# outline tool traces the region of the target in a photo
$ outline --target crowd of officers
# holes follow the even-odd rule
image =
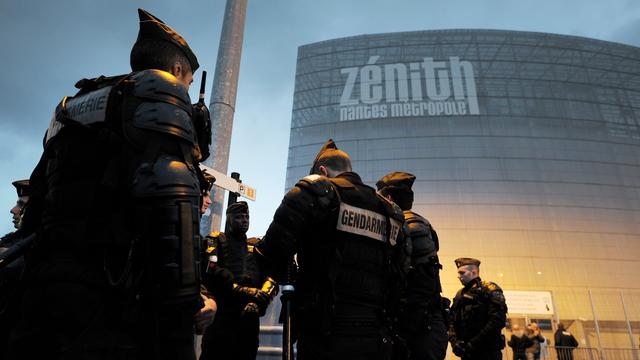
[[[376,183],[377,189],[367,186],[352,169],[350,157],[330,139],[315,157],[310,173],[286,193],[263,239],[247,238],[250,211],[246,202],[237,202],[227,207],[225,230],[200,239],[199,219],[211,202],[209,195],[215,179],[200,170],[198,164],[207,158],[212,130],[208,111],[202,102],[192,105],[187,92],[199,63],[183,37],[158,18],[140,8],[140,32],[131,52],[131,74],[80,80],[77,95],[62,99],[46,133],[43,153],[29,180],[15,182],[19,201],[11,211],[17,230],[0,240],[2,254],[19,254],[1,266],[0,357],[14,359],[195,359],[194,336],[202,333],[201,359],[256,359],[260,318],[278,292],[279,284],[291,282],[295,289],[291,300],[294,338],[299,359],[444,359],[448,343],[461,359],[500,359],[505,340],[500,333],[506,322],[506,302],[499,286],[479,278],[479,260],[467,257],[455,260],[463,287],[451,302],[441,296],[438,235],[427,219],[412,210],[414,175],[392,171]]]

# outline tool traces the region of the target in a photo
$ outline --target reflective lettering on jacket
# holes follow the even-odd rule
[[[337,230],[367,237],[380,241],[385,242],[389,234],[389,243],[393,246],[396,244],[396,239],[401,226],[400,222],[373,211],[360,208],[342,202],[340,203],[339,218],[337,224]],[[387,234],[387,223],[391,224],[390,232]]]
[[[105,121],[106,117],[106,111],[109,94],[113,86],[106,86],[106,87],[75,97],[65,97],[60,104],[54,113],[48,128],[46,142],[55,136],[65,125],[57,119],[59,109],[60,110],[66,111],[66,115],[72,120],[83,125],[88,125],[93,123]]]
[[[84,125],[105,120],[106,107],[109,94],[112,88],[110,85],[101,89],[71,99],[66,102],[66,109],[70,117],[74,120]]]

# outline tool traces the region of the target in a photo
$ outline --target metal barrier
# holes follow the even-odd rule
[[[601,351],[596,348],[588,348],[580,347],[576,348],[562,347],[548,347],[541,352],[540,360],[640,360],[640,350],[636,349],[612,348],[605,348]],[[512,349],[507,347],[503,352],[503,360],[510,360],[514,359]],[[533,360],[533,356],[529,356],[527,360]]]
[[[582,348],[556,347],[548,346],[541,351],[540,360],[601,360],[602,358],[598,350],[594,348]],[[508,347],[503,350],[503,360],[510,360],[514,359],[512,349]],[[527,354],[527,360],[533,360],[533,354]]]
[[[602,348],[602,358],[606,360],[640,360],[640,350],[636,349],[631,349],[609,348]]]
[[[576,348],[566,347],[549,347],[548,349],[551,356],[550,359],[565,360],[598,360],[602,359],[601,355],[598,349],[594,348],[586,348],[580,347]]]
[[[541,350],[540,360],[640,360],[640,350],[627,348],[604,348],[600,350],[596,348],[582,347],[573,348],[565,347],[544,346]],[[268,326],[262,325],[260,328],[260,346],[258,350],[257,360],[270,360],[280,358],[282,353],[281,342],[282,326]],[[513,360],[513,352],[511,348],[507,346],[502,352],[503,356],[503,360]],[[453,355],[449,346],[447,357],[450,360],[459,360],[459,358]],[[527,360],[534,360],[532,355],[528,355]]]

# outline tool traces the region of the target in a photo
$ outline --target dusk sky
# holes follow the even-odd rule
[[[257,201],[250,204],[252,223],[249,236],[263,235],[284,193],[297,49],[301,45],[347,36],[403,31],[468,28],[531,31],[581,36],[640,46],[640,0],[470,0],[448,1],[416,0],[409,1],[351,0],[249,0],[231,149],[229,169],[240,173],[245,183],[257,188]],[[0,39],[4,49],[0,72],[0,209],[5,209],[5,220],[0,222],[0,235],[13,230],[9,211],[16,199],[15,190],[10,184],[14,180],[28,178],[42,151],[42,139],[54,108],[64,95],[74,95],[74,84],[78,79],[129,73],[129,53],[138,33],[138,7],[148,10],[182,34],[198,56],[201,67],[194,76],[191,97],[195,103],[202,69],[208,71],[207,104],[210,94],[225,4],[224,0],[171,1],[157,0],[66,1],[0,0]]]

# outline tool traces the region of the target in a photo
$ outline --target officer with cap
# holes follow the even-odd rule
[[[15,205],[10,210],[14,227],[16,230],[20,229],[25,206],[29,200],[30,190],[28,179],[18,180],[11,183],[16,188],[17,196],[17,200]],[[14,231],[0,238],[0,249],[10,247],[14,240],[20,236],[20,232]]]
[[[210,128],[205,105],[191,105],[188,88],[199,65],[195,55],[183,37],[155,16],[139,8],[140,29],[130,54],[131,74],[80,80],[75,84],[79,90],[74,96],[64,97],[56,108],[45,137],[43,154],[30,179],[32,191],[21,225],[29,233],[38,233],[35,243],[25,260],[25,288],[17,323],[11,335],[8,355],[13,359],[40,358],[90,359],[99,358],[155,359],[192,359],[196,356],[193,344],[195,325],[202,327],[213,320],[213,312],[200,297],[199,236],[200,184],[197,164],[205,158],[208,151],[206,130]]]
[[[212,202],[211,197],[211,190],[216,180],[214,176],[206,172],[203,172],[203,177],[205,178],[201,182],[202,196],[202,203],[200,211],[201,215],[205,214]]]
[[[285,278],[287,266],[297,252],[298,273],[293,301],[293,327],[297,329],[297,342],[298,359],[390,359],[393,346],[389,326],[397,306],[399,287],[403,284],[402,259],[403,236],[401,229],[403,218],[401,210],[394,204],[363,183],[359,175],[353,172],[349,155],[337,147],[331,139],[321,149],[313,163],[310,175],[300,180],[285,196],[276,213],[259,249],[277,280]]]
[[[406,304],[400,317],[400,329],[401,335],[407,342],[411,359],[444,359],[446,355],[447,343],[447,327],[442,307],[441,286],[439,272],[442,267],[439,262],[437,253],[439,249],[438,236],[428,220],[411,210],[414,197],[412,186],[416,178],[414,175],[404,172],[393,172],[386,175],[376,183],[379,193],[387,197],[399,206],[403,211],[407,233],[411,240],[411,266],[407,277]]]
[[[259,341],[259,317],[264,315],[269,304],[276,295],[278,288],[277,284],[262,271],[256,249],[261,239],[247,238],[246,234],[249,228],[249,209],[246,201],[239,201],[228,206],[226,213],[226,222],[225,233],[213,232],[206,239],[206,256],[208,260],[206,272],[215,273],[217,277],[231,274],[231,286],[215,286],[208,288],[209,292],[218,302],[218,310],[214,323],[205,331],[202,341],[202,349],[200,360],[221,359],[243,360],[256,358]],[[216,283],[228,283],[230,279],[224,279]],[[229,273],[220,272],[225,268]]]
[[[469,258],[460,258],[455,260],[458,271],[458,278],[464,286],[455,296],[451,310],[452,317],[449,332],[449,338],[454,354],[465,360],[479,360],[502,359],[501,349],[505,347],[505,340],[500,331],[505,327],[507,308],[502,289],[495,283],[481,280],[479,273],[480,260]]]
[[[15,295],[24,264],[22,259],[18,259],[6,267],[0,270],[0,359],[4,359],[6,349],[10,330],[15,320],[15,312],[13,308],[17,299]],[[18,199],[10,211],[14,226],[17,230],[7,234],[0,239],[0,253],[4,252],[13,245],[18,240],[26,236],[20,229],[25,206],[28,202],[30,193],[29,179],[14,181],[12,184],[16,189]]]
[[[28,178],[23,180],[19,180],[12,183],[16,190],[18,198],[14,207],[9,211],[12,215],[12,220],[15,228],[19,230],[21,219],[23,214],[24,208],[27,203],[29,199],[29,182]]]

